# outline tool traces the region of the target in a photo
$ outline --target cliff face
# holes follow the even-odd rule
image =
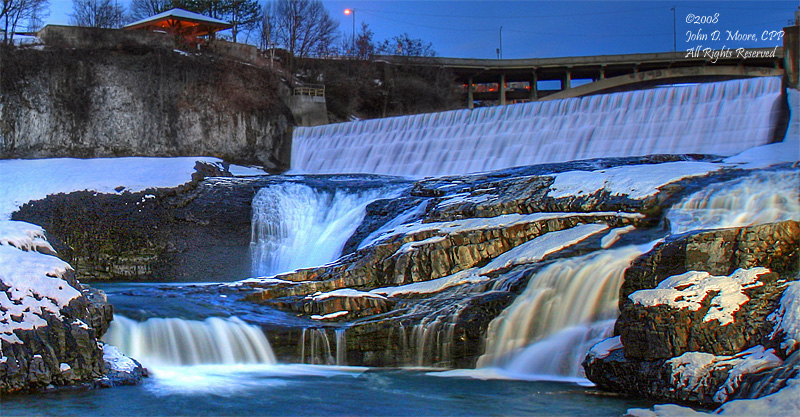
[[[46,45],[37,49],[3,49],[0,106],[0,158],[151,156],[216,156],[233,162],[259,164],[275,172],[287,169],[292,115],[276,94],[278,82],[270,71],[209,55],[191,55],[164,48],[136,47],[121,49],[77,49]]]

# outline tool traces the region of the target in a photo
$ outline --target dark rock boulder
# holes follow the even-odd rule
[[[778,223],[697,233],[657,246],[654,250],[636,260],[628,271],[621,291],[620,306],[621,314],[616,326],[617,333],[621,335],[626,357],[636,360],[650,360],[674,357],[690,351],[708,352],[717,355],[730,355],[761,343],[772,330],[772,324],[765,318],[775,310],[783,290],[782,281],[796,279],[800,233],[798,222],[788,221]],[[729,276],[738,268],[751,268],[756,266],[770,269],[761,273],[756,283],[742,285],[741,292],[744,301],[733,313],[731,323],[703,319],[709,312],[720,307],[712,305],[717,296],[725,297],[720,288],[710,287],[707,294],[702,296],[696,309],[672,307],[666,302],[650,305],[634,302],[632,294],[636,291],[651,289],[668,277],[677,277],[688,271],[705,271],[713,275]],[[675,292],[676,301],[685,296]]]

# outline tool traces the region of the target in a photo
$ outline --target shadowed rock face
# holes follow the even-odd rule
[[[159,156],[216,156],[234,162],[262,165],[271,172],[281,172],[288,168],[292,115],[276,94],[279,82],[270,71],[229,60],[190,56],[165,49],[93,50],[47,47],[42,50],[5,48],[1,50],[3,65],[0,102],[0,158]]]
[[[43,310],[42,315],[48,325],[29,330],[15,330],[14,335],[21,343],[10,343],[6,340],[1,340],[3,360],[0,364],[0,393],[43,389],[49,385],[60,386],[78,384],[92,384],[96,380],[102,378],[107,372],[103,359],[103,351],[97,340],[105,333],[113,316],[113,309],[101,291],[82,285],[76,281],[73,271],[67,270],[61,277],[72,287],[81,291],[81,295],[73,300],[61,310],[59,315]]]

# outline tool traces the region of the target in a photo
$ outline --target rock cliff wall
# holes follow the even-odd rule
[[[207,54],[190,54],[161,47],[134,45],[105,49],[78,49],[61,47],[55,41],[43,46],[19,49],[3,48],[0,105],[0,158],[151,156],[216,156],[232,162],[259,164],[276,173],[288,168],[292,114],[277,96],[278,81],[268,70]]]

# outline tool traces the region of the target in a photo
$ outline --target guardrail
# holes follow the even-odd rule
[[[295,87],[293,94],[296,95],[301,95],[319,97],[325,97],[325,85],[307,85],[305,86]]]

